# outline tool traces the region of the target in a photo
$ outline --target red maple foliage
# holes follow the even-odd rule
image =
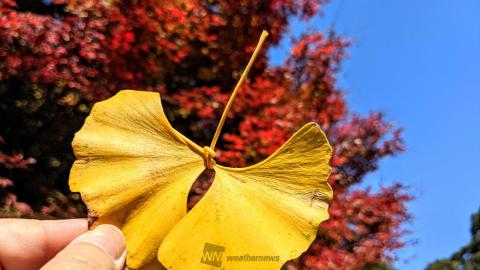
[[[32,159],[24,159],[23,154],[15,154],[9,155],[0,151],[0,171],[2,171],[2,174],[0,174],[0,205],[2,209],[0,209],[0,217],[7,216],[6,213],[8,213],[8,216],[19,216],[31,214],[32,210],[28,204],[18,201],[17,196],[9,190],[14,184],[7,176],[12,170],[19,169],[27,169],[29,165],[36,161]],[[0,144],[5,143],[3,138],[4,137],[0,136]]]
[[[377,169],[379,160],[403,151],[401,131],[385,120],[381,113],[360,116],[349,113],[342,91],[336,87],[336,77],[350,41],[333,33],[316,32],[305,34],[295,41],[289,57],[282,66],[270,66],[266,52],[268,48],[277,44],[287,31],[289,17],[296,16],[307,19],[319,13],[325,0],[286,0],[162,1],[158,0],[130,1],[71,0],[28,1],[2,0],[0,6],[0,130],[10,144],[8,150],[20,149],[39,161],[30,167],[29,174],[14,173],[0,183],[0,188],[16,185],[8,194],[17,194],[30,204],[37,216],[64,217],[79,215],[79,199],[65,189],[68,169],[73,159],[69,143],[93,103],[126,88],[161,92],[168,115],[175,127],[198,143],[207,145],[232,89],[255,46],[259,33],[265,28],[271,34],[264,50],[255,64],[246,83],[242,87],[225,125],[223,138],[218,145],[218,162],[234,166],[244,166],[262,160],[276,149],[304,123],[315,120],[325,130],[335,149],[332,165],[334,169],[330,180],[335,194],[330,210],[331,218],[320,226],[317,238],[305,254],[287,264],[285,269],[356,269],[391,263],[395,258],[394,251],[404,245],[402,224],[409,219],[405,204],[410,198],[401,185],[383,188],[378,192],[358,189],[353,185],[360,182],[366,174]],[[210,181],[203,181],[192,188],[192,205],[208,188]],[[42,195],[34,200],[28,196],[28,185],[39,186]],[[0,166],[9,166],[2,158],[14,158],[0,152]]]

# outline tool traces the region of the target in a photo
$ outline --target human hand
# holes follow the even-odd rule
[[[77,219],[49,221],[45,221],[22,219],[0,219],[0,270],[28,270],[32,269],[53,270],[67,269],[90,270],[118,270],[123,269],[126,257],[125,240],[120,230],[112,225],[101,225],[89,232],[86,219]]]

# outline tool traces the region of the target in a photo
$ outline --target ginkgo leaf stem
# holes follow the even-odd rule
[[[224,110],[216,130],[211,143],[210,148],[214,150],[223,126],[229,110],[233,103],[233,101],[237,94],[240,87],[245,80],[247,75],[253,64],[257,56],[258,55],[263,44],[268,35],[268,32],[264,30],[261,35],[256,47],[246,67],[243,72],[232,93],[230,97]]]

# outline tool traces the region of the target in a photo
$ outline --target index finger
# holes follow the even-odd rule
[[[46,221],[23,219],[0,219],[0,269],[26,269],[38,269],[72,241],[74,239],[88,230],[88,223],[86,219],[52,220],[44,220]]]

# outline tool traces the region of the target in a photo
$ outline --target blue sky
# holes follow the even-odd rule
[[[339,75],[338,86],[345,90],[351,111],[365,114],[371,111],[384,111],[389,119],[405,129],[404,136],[408,150],[397,157],[384,159],[378,172],[368,175],[365,184],[376,187],[398,181],[409,185],[416,199],[408,205],[414,221],[406,227],[414,231],[410,238],[419,242],[398,252],[401,259],[395,266],[401,270],[423,269],[431,261],[448,256],[470,241],[470,215],[480,208],[480,157],[480,0],[335,0],[324,9],[324,15],[305,23],[292,18],[291,35],[297,35],[304,30],[334,28],[338,33],[353,38],[354,44],[350,49],[351,56],[343,65],[343,70]],[[280,63],[289,52],[290,41],[286,38],[278,47],[270,51],[273,64]]]

